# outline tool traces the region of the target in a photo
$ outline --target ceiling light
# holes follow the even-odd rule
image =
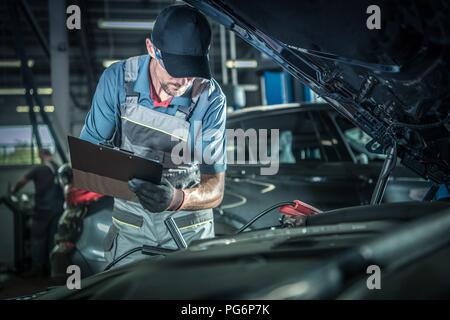
[[[0,95],[25,95],[25,89],[23,88],[0,88]],[[50,95],[53,93],[53,89],[49,87],[46,87],[42,88],[38,88],[38,94],[41,95]]]
[[[236,68],[257,68],[258,63],[257,62],[256,60],[227,60],[225,64],[227,68],[231,69]]]
[[[254,84],[239,84],[239,88],[240,86],[244,91],[251,92],[258,91],[259,87],[258,85]]]
[[[7,60],[0,60],[0,68],[20,68],[21,66],[21,61],[19,60],[11,60],[5,59]],[[28,67],[30,67],[30,68],[34,66],[34,60],[30,60],[32,59],[28,60]]]
[[[38,94],[41,95],[51,95],[53,93],[53,89],[51,88],[38,88],[37,91],[38,89]]]
[[[111,29],[134,30],[152,30],[154,25],[154,21],[149,21],[141,20],[143,21],[135,20],[104,20],[100,19],[99,21],[98,19],[98,28],[103,29]]]
[[[28,113],[29,111],[29,107],[25,105],[20,105],[16,107],[16,112],[21,113]],[[55,108],[53,105],[45,105],[44,108],[44,112],[49,113],[50,113],[54,112]],[[39,112],[40,111],[40,107],[36,105],[36,106],[33,107],[33,111],[35,112]]]

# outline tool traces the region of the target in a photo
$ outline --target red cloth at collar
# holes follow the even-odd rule
[[[149,71],[150,87],[150,94],[151,98],[153,101],[153,106],[156,107],[162,107],[167,108],[170,104],[173,98],[174,97],[172,97],[165,101],[161,101],[159,97],[157,95],[154,89],[154,87],[150,76],[150,72]]]

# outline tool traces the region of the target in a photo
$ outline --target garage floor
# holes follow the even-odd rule
[[[11,298],[18,297],[31,294],[47,289],[49,287],[59,285],[58,281],[45,277],[31,277],[21,276],[9,273],[2,273],[0,276],[0,299],[6,299]]]

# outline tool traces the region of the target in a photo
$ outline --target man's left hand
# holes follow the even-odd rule
[[[151,182],[135,178],[129,181],[128,183],[130,190],[136,194],[143,207],[151,212],[176,211],[180,209],[184,200],[184,191],[174,188],[166,178],[163,178],[160,185],[155,184]]]

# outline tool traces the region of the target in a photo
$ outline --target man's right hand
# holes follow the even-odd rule
[[[155,184],[151,182],[138,179],[131,179],[128,184],[131,191],[135,193],[143,207],[151,212],[176,211],[182,206],[184,199],[184,191],[177,189],[175,189],[167,179],[163,178],[160,185]]]

